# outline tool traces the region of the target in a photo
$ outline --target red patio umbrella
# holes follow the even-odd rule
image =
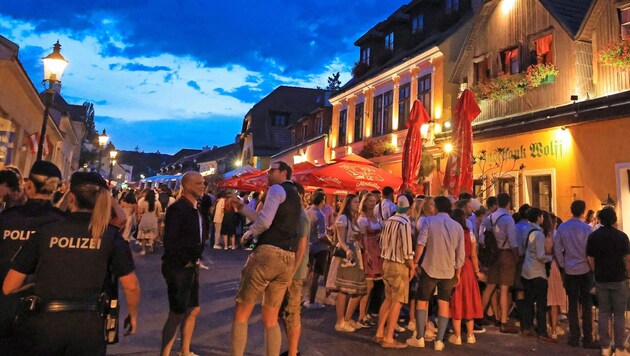
[[[353,192],[365,189],[371,190],[376,189],[382,190],[387,185],[397,190],[402,183],[402,179],[383,170],[366,163],[371,161],[363,159],[357,161],[356,157],[351,157],[346,160],[342,159],[330,164],[317,167],[309,170],[298,172],[294,175],[294,180],[304,185],[309,186],[342,190]]]
[[[253,172],[247,172],[242,175],[233,177],[225,180],[220,181],[217,185],[218,188],[227,189],[234,189],[248,191],[256,191],[262,189],[255,185],[249,183],[244,180],[255,177],[261,175],[266,175],[266,171],[255,171]]]
[[[473,180],[472,151],[472,122],[481,112],[473,93],[471,90],[467,89],[461,93],[456,106],[453,119],[453,149],[447,162],[443,186],[448,189],[450,194],[454,195],[458,195],[462,189],[472,194]]]
[[[408,130],[403,149],[402,160],[402,184],[401,189],[409,188],[414,192],[418,192],[419,186],[417,182],[419,173],[419,167],[422,155],[422,140],[420,132],[420,127],[425,123],[429,122],[430,118],[421,101],[415,100],[409,119],[406,124]]]

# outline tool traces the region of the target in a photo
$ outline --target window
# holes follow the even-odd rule
[[[519,48],[511,48],[501,52],[501,59],[502,63],[503,73],[508,74],[514,74],[519,73],[521,69],[520,62],[520,52]]]
[[[339,128],[338,147],[341,147],[346,145],[347,122],[347,110],[342,110],[340,113]]]
[[[425,109],[428,113],[431,113],[431,74],[418,78],[418,99],[422,102]]]
[[[287,126],[288,119],[286,114],[275,114],[272,118],[272,126]]]
[[[297,143],[296,136],[296,130],[294,129],[292,130],[291,131],[291,144],[295,144]]]
[[[392,129],[392,121],[393,113],[392,109],[393,99],[393,91],[390,91],[383,94],[383,112],[382,129],[381,134],[391,133]]]
[[[317,134],[321,134],[323,131],[323,116],[319,115],[316,118],[316,132]]]
[[[355,105],[355,115],[354,134],[355,142],[363,139],[364,123],[364,103],[360,103],[360,104]]]
[[[381,127],[383,119],[383,114],[382,110],[383,104],[383,95],[381,95],[374,97],[373,112],[372,137],[381,136]]]
[[[453,12],[457,12],[459,9],[459,0],[445,0],[445,11],[448,15],[449,14]]]
[[[625,8],[627,9],[620,10],[620,16],[621,22],[620,20],[621,28],[621,35],[622,39],[630,39],[630,8]]]
[[[552,175],[539,175],[537,176],[530,176],[526,179],[528,187],[528,193],[530,201],[530,205],[538,207],[543,210],[550,211],[553,209],[552,202]]]
[[[303,140],[307,140],[306,139],[308,135],[308,125],[304,125],[303,127],[303,131],[302,138]]]
[[[361,53],[360,58],[361,61],[369,66],[370,64],[371,53],[371,49],[368,47],[366,47],[361,49]]]
[[[476,84],[481,83],[487,81],[490,77],[490,73],[489,60],[486,58],[476,63],[474,63],[474,83]]]
[[[415,33],[424,31],[424,15],[425,14],[421,13],[417,15],[412,19],[412,33]]]
[[[553,35],[550,34],[539,38],[533,41],[534,53],[536,57],[535,61],[532,61],[532,64],[542,64],[540,63],[553,64],[552,47]]]
[[[514,198],[516,193],[515,189],[516,181],[514,177],[506,177],[504,178],[499,178],[497,182],[497,194],[500,193],[506,193],[510,195],[510,196]]]
[[[479,179],[475,179],[474,181],[473,179],[473,196],[478,197],[482,197],[482,195],[485,196],[484,191],[484,184],[483,180]]]
[[[406,123],[410,113],[410,84],[405,84],[399,88],[399,101],[398,106],[399,104],[398,121],[398,130],[402,130],[406,128]]]
[[[391,50],[395,49],[394,48],[394,33],[392,32],[388,34],[385,39],[385,48]]]

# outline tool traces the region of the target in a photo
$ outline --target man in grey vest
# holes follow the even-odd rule
[[[247,341],[247,323],[256,302],[262,294],[262,320],[265,332],[265,340],[266,354],[276,356],[280,354],[281,334],[278,322],[278,314],[283,298],[295,272],[295,261],[298,244],[298,226],[302,209],[299,196],[293,183],[289,181],[292,171],[286,163],[280,161],[272,163],[268,171],[268,180],[269,188],[263,209],[259,213],[246,208],[243,203],[236,199],[230,201],[243,215],[254,222],[243,236],[243,240],[248,240],[253,237],[257,241],[255,250],[249,258],[241,273],[241,280],[237,295],[231,333],[231,355],[242,356],[245,350]]]

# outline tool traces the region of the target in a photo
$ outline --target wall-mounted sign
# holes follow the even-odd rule
[[[550,158],[555,159],[559,159],[563,158],[563,146],[561,140],[551,140],[547,142],[533,142],[528,145],[521,145],[517,148],[506,147],[486,153],[486,160],[490,162],[497,162],[515,159],[524,159],[528,158],[539,159]],[[475,156],[479,156],[478,152]]]

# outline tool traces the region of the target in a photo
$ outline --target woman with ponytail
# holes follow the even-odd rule
[[[34,294],[30,298],[33,307],[16,331],[12,353],[20,355],[61,354],[84,355],[105,355],[106,347],[103,313],[103,293],[108,282],[115,276],[122,286],[126,297],[129,315],[125,321],[127,335],[135,332],[140,294],[140,289],[129,245],[122,237],[118,229],[110,225],[112,206],[112,198],[106,182],[99,174],[91,172],[77,172],[72,175],[68,200],[71,213],[63,220],[47,224],[28,239],[13,260],[3,285],[3,293],[7,295],[19,291],[28,275],[33,274],[37,282],[34,287]],[[52,182],[39,181],[41,187],[53,187]]]

